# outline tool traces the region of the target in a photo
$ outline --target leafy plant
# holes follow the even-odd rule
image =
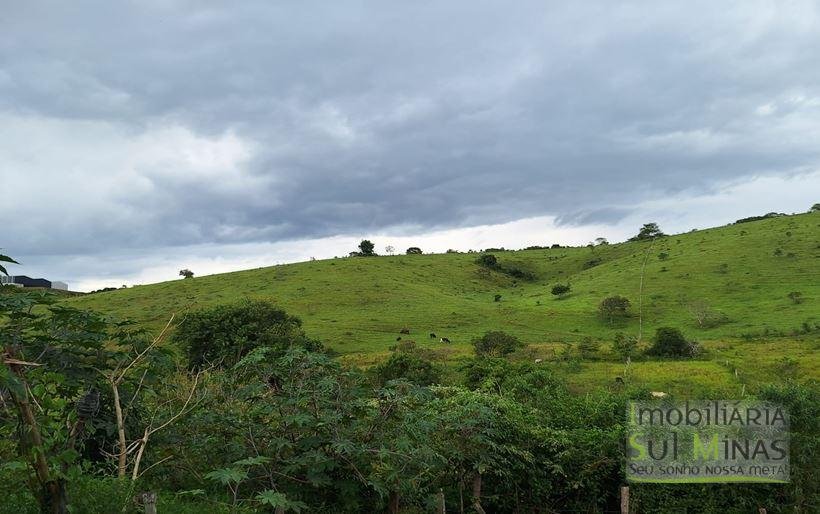
[[[501,331],[489,331],[482,336],[474,339],[472,343],[475,351],[476,355],[483,357],[501,357],[525,346],[518,338],[514,336]]]

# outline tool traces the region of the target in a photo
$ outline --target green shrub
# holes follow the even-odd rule
[[[555,284],[551,290],[551,294],[559,298],[563,298],[570,293],[571,289],[571,284]]]
[[[387,382],[398,379],[405,379],[418,385],[425,386],[440,382],[440,374],[438,370],[430,361],[412,353],[402,352],[392,354],[389,359],[376,366],[373,370],[374,375],[377,383],[381,386],[385,385]]]
[[[578,349],[582,357],[588,359],[597,357],[600,347],[600,343],[596,341],[591,337],[585,336],[582,340],[578,345]]]
[[[627,298],[617,295],[603,299],[600,303],[598,310],[600,317],[611,324],[613,324],[616,320],[628,317],[628,310],[630,306],[630,302]]]
[[[496,257],[492,254],[482,254],[476,259],[476,263],[483,267],[490,268],[494,268],[498,265],[498,261]]]
[[[638,341],[636,337],[632,336],[627,336],[620,332],[615,335],[613,343],[613,351],[625,360],[632,357],[636,350]]]
[[[313,350],[321,350],[321,343],[307,338],[301,328],[301,320],[268,302],[260,300],[247,300],[234,304],[222,305],[190,313],[177,327],[173,337],[174,341],[186,349],[189,367],[193,369],[210,364],[216,364],[227,367],[231,366],[254,348],[265,346],[277,348],[283,352],[292,346],[300,346]]]
[[[647,355],[677,357],[690,357],[694,355],[696,346],[692,343],[688,342],[680,330],[672,327],[661,327],[657,329],[653,339],[653,344],[647,351]]]
[[[477,356],[484,357],[502,357],[524,346],[524,345],[517,337],[508,334],[502,331],[491,331],[473,340],[473,345]]]

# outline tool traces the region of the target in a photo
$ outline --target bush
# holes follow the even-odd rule
[[[555,284],[551,290],[551,294],[559,298],[563,298],[570,293],[571,289],[571,284]]]
[[[696,352],[696,345],[687,341],[683,334],[679,329],[670,327],[661,327],[656,330],[653,340],[653,344],[647,351],[647,355],[678,357],[692,357]]]
[[[600,347],[600,343],[586,335],[578,345],[578,349],[582,357],[588,359],[597,357]]]
[[[627,336],[620,332],[615,335],[613,343],[613,351],[625,360],[633,356],[637,347],[637,338],[633,336]]]
[[[259,300],[249,300],[234,304],[221,305],[191,313],[178,325],[173,337],[174,341],[187,350],[188,364],[191,369],[200,368],[210,363],[218,363],[223,367],[231,366],[253,349],[259,347],[276,347],[283,352],[292,346],[300,346],[313,350],[321,350],[321,343],[307,338],[301,328],[301,320],[268,302]]]
[[[530,271],[515,265],[510,265],[506,266],[499,266],[498,270],[514,278],[527,281],[533,281],[536,277],[534,273]]]
[[[617,295],[605,298],[600,302],[598,310],[600,317],[611,324],[618,319],[620,319],[628,317],[628,310],[630,306],[630,302],[627,298]]]
[[[484,357],[502,357],[524,346],[524,344],[516,337],[501,331],[491,331],[486,333],[482,336],[473,340],[473,345],[477,356]]]
[[[599,265],[604,261],[600,258],[595,258],[585,262],[582,267],[586,270],[594,267]]]
[[[418,247],[409,247],[406,251],[407,256],[408,255],[420,255],[424,252]]]
[[[411,353],[403,352],[398,352],[391,355],[390,358],[375,367],[373,371],[376,381],[379,386],[384,386],[388,381],[399,379],[405,379],[418,385],[425,386],[438,383],[440,379],[440,374],[437,368],[429,361]]]
[[[476,263],[483,267],[490,268],[494,268],[498,266],[498,261],[496,257],[492,254],[482,254],[476,259]]]

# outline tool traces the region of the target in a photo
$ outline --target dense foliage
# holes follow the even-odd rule
[[[460,373],[443,384],[444,376],[414,344],[400,342],[387,360],[367,371],[348,367],[324,353],[302,332],[299,320],[265,302],[246,302],[190,313],[176,328],[175,341],[199,348],[193,367],[173,366],[174,353],[163,351],[162,333],[151,339],[129,324],[56,304],[49,296],[15,291],[0,295],[0,481],[0,512],[134,512],[133,495],[140,490],[158,490],[160,512],[427,512],[444,503],[449,511],[503,512],[596,512],[617,510],[618,488],[623,482],[623,448],[626,406],[629,399],[648,399],[649,393],[624,383],[607,391],[576,396],[557,372],[560,363],[514,362],[509,356],[524,345],[514,336],[493,330],[474,341],[477,358],[465,358]],[[759,397],[786,405],[792,416],[792,482],[788,485],[632,485],[633,505],[641,512],[738,512],[766,506],[769,512],[810,512],[820,499],[814,474],[818,468],[817,421],[820,411],[817,385],[789,383],[760,389]],[[684,336],[672,328],[657,332],[654,344],[676,349]],[[624,358],[635,352],[635,341],[624,335],[616,341]],[[582,351],[597,355],[599,342],[589,337]]]
[[[652,341],[652,346],[647,350],[647,354],[659,356],[678,357],[690,357],[694,355],[696,350],[696,345],[688,341],[679,329],[671,327],[659,327],[656,331]]]
[[[473,340],[473,347],[477,356],[482,357],[501,357],[523,347],[523,343],[516,337],[501,331],[491,331]]]
[[[247,300],[234,304],[222,305],[189,313],[176,329],[173,339],[179,346],[187,350],[189,368],[194,369],[213,364],[224,366],[231,366],[237,362],[246,354],[255,348],[264,346],[276,348],[283,352],[288,348],[295,345],[317,350],[321,347],[319,343],[308,338],[301,328],[301,320],[268,302],[260,300]]]

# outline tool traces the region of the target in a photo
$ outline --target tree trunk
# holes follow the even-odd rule
[[[28,398],[28,385],[19,365],[8,363],[8,367],[21,383],[23,392],[21,396],[10,390],[11,398],[17,409],[21,422],[24,426],[21,438],[21,448],[34,469],[40,489],[37,495],[42,512],[54,514],[67,514],[67,500],[64,480],[53,479],[50,474],[49,466],[45,456],[41,431]],[[11,348],[6,348],[6,354],[13,359],[16,358],[16,352]]]
[[[144,451],[147,444],[150,433],[149,428],[145,428],[144,435],[139,444],[139,448],[136,455],[133,466],[132,475],[132,480],[136,481],[139,476],[139,470]]]
[[[476,473],[473,479],[473,486],[472,490],[473,496],[473,505],[476,511],[480,514],[485,514],[480,501],[481,495],[482,481],[482,477],[480,473]]]
[[[117,470],[118,468],[118,478],[122,479],[126,477],[127,455],[127,446],[124,426],[124,422],[117,382],[112,381],[111,383],[114,399],[114,404],[118,435],[118,443],[119,449]]]
[[[388,509],[389,514],[399,514],[399,493],[396,491],[392,491],[389,496]]]
[[[437,514],[446,514],[445,495],[444,497],[443,489],[440,489],[437,495],[438,499],[438,505]]]

